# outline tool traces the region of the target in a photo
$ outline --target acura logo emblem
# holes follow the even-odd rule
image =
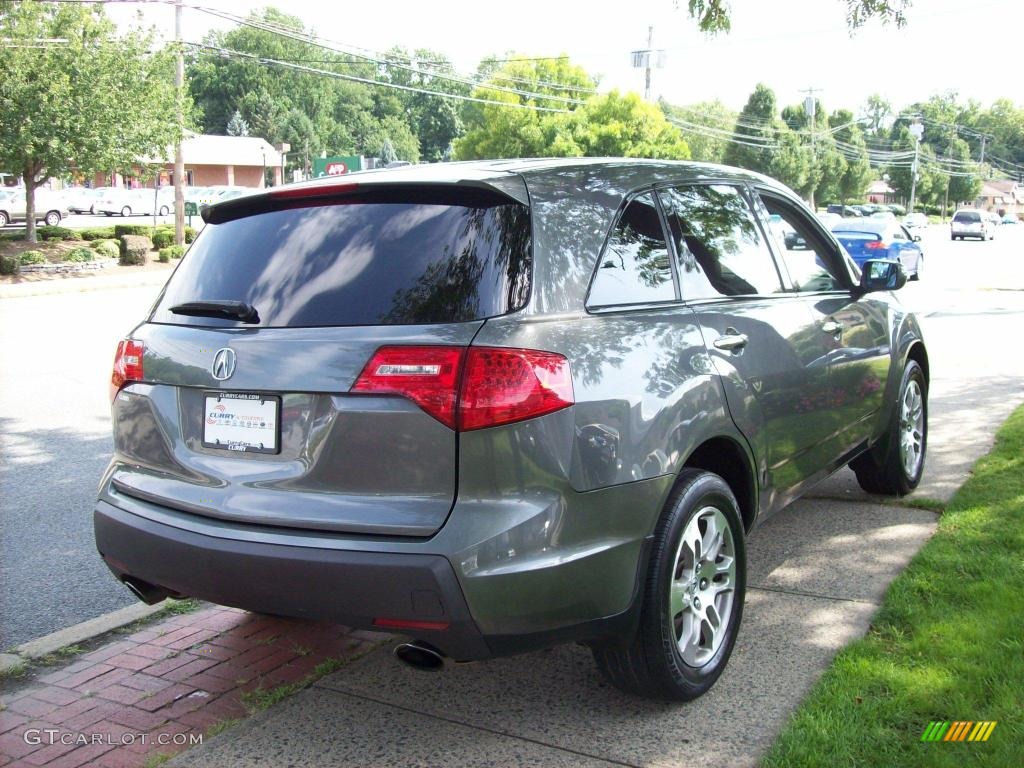
[[[231,377],[235,370],[236,364],[236,353],[230,348],[223,348],[218,350],[215,356],[212,367],[212,374],[215,379],[221,381],[225,380]]]

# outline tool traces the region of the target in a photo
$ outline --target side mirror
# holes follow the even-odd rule
[[[885,291],[898,290],[906,284],[907,276],[899,262],[887,260],[869,260],[863,263],[860,287],[863,292]]]
[[[914,242],[921,242],[923,237],[919,234],[915,233],[913,237]]]

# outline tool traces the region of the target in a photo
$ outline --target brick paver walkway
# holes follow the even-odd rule
[[[263,693],[307,678],[323,661],[349,659],[371,649],[384,635],[354,631],[340,625],[260,616],[229,608],[215,606],[161,620],[85,654],[66,667],[45,674],[0,697],[0,766],[18,766],[130,768],[141,766],[156,753],[175,754],[205,735],[213,725],[249,714]]]

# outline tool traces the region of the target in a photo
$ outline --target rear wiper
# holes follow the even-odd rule
[[[245,302],[226,300],[201,300],[175,305],[169,309],[173,314],[230,319],[235,319],[245,323],[259,323],[259,316],[255,307]]]

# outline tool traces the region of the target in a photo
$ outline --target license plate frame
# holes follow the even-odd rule
[[[254,392],[204,391],[203,396],[202,429],[202,447],[233,453],[279,454],[281,442],[281,428],[280,424],[281,402],[280,396]],[[221,424],[214,417],[219,414],[233,415],[227,411],[228,404],[236,404],[236,419],[224,418]],[[265,419],[269,415],[273,418],[272,426],[245,426],[255,419]],[[269,432],[274,441],[268,446],[265,439]],[[245,430],[252,430],[251,434],[246,434]]]

